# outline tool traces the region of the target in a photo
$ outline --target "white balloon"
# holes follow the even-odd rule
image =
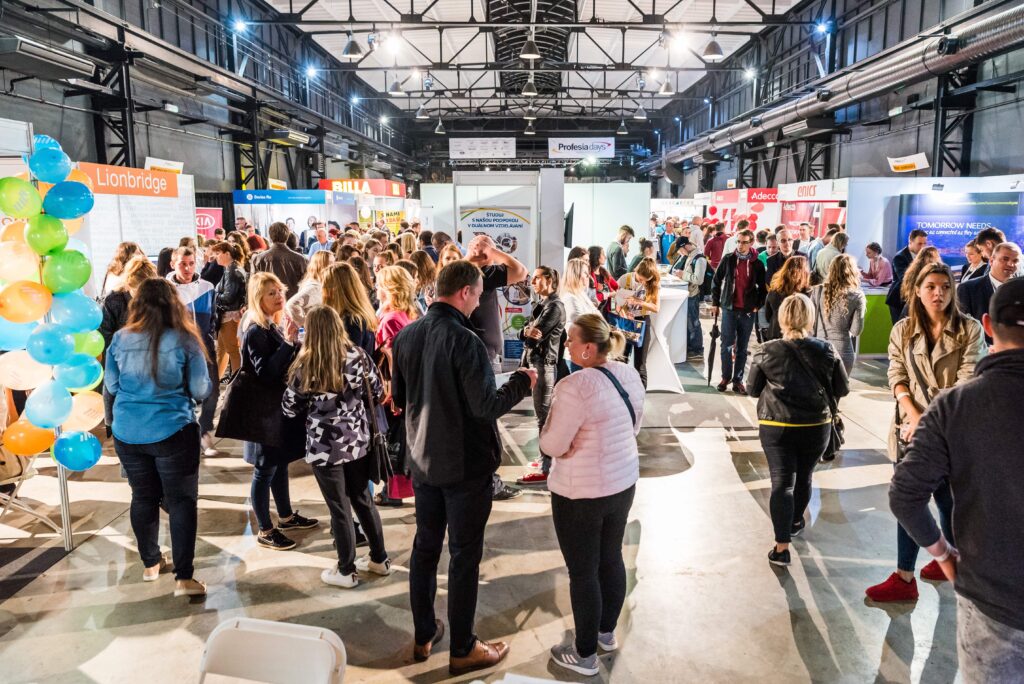
[[[18,350],[0,354],[0,384],[10,389],[19,390],[25,390],[34,389],[51,378],[52,372],[52,366],[39,363],[30,357],[26,350]]]
[[[72,400],[73,404],[71,414],[62,426],[63,430],[68,432],[83,431],[90,431],[104,419],[104,409],[103,398],[99,393],[92,391],[85,391],[74,395]]]
[[[0,280],[11,282],[22,280],[39,280],[39,258],[32,249],[23,243],[7,241],[9,242],[0,242]]]

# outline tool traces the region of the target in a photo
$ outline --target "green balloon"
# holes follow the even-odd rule
[[[89,332],[75,333],[71,334],[74,340],[74,352],[87,354],[92,357],[98,357],[103,351],[105,346],[103,337],[98,330],[87,331]]]
[[[14,218],[27,219],[40,213],[42,206],[42,200],[36,188],[30,182],[14,177],[0,178],[0,210],[9,216]]]
[[[63,224],[59,219],[43,214],[37,214],[29,218],[25,230],[25,240],[29,247],[39,255],[55,254],[63,250],[67,243],[69,238],[67,231]]]
[[[55,294],[60,294],[72,292],[83,286],[90,278],[92,269],[89,260],[81,252],[73,250],[66,250],[50,256],[45,260],[42,271],[42,281],[46,288]]]

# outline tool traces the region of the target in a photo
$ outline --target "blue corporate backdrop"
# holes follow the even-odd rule
[[[1007,240],[1022,244],[1024,236],[1024,208],[1021,201],[1023,195],[1017,192],[960,194],[954,193],[937,192],[927,194],[901,195],[898,246],[901,250],[907,244],[909,232],[920,227],[928,233],[928,243],[937,247],[944,262],[953,266],[964,265],[963,247],[982,229],[992,227],[1004,231]]]

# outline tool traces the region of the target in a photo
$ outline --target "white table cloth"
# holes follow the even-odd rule
[[[684,392],[674,364],[686,361],[686,325],[688,290],[684,287],[680,288],[670,286],[660,288],[660,311],[651,317],[651,328],[654,336],[647,360],[648,391]]]

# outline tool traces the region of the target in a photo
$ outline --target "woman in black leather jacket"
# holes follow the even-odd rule
[[[218,334],[217,343],[217,357],[218,377],[223,377],[229,361],[232,373],[237,372],[241,365],[241,360],[238,335],[238,327],[246,301],[247,281],[246,272],[238,265],[243,256],[237,244],[229,242],[219,242],[210,249],[218,264],[223,268],[223,273],[215,288],[217,325]]]
[[[539,430],[543,429],[550,406],[554,386],[558,379],[568,373],[563,360],[566,320],[565,308],[557,293],[559,288],[559,276],[557,271],[547,266],[540,266],[535,270],[530,283],[541,300],[533,309],[530,322],[519,332],[526,348],[524,361],[537,371],[537,379],[533,391],[533,399]],[[527,474],[516,481],[521,485],[541,485],[545,483],[551,466],[551,457],[541,454],[541,471]]]
[[[782,566],[790,565],[789,545],[792,536],[801,532],[805,526],[804,515],[810,496],[814,466],[830,444],[832,417],[829,394],[836,400],[848,394],[848,377],[842,362],[829,343],[810,336],[816,313],[808,296],[797,293],[784,299],[777,314],[783,338],[765,343],[751,364],[748,388],[750,395],[758,398],[759,438],[769,465],[771,481],[770,511],[776,542],[768,557],[770,563]]]

